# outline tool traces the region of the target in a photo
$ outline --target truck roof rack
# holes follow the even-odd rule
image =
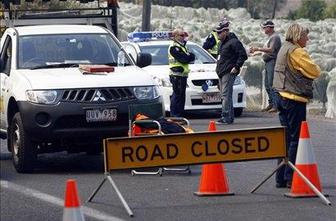
[[[0,10],[0,15],[1,19],[0,24],[0,37],[2,32],[5,28],[10,27],[33,25],[39,25],[62,24],[75,24],[98,25],[103,26],[112,31],[117,37],[117,5],[109,5],[108,3],[107,7],[99,7],[77,8],[73,8],[69,9],[65,8],[61,9],[37,9],[23,10],[11,9],[10,7],[6,8]]]

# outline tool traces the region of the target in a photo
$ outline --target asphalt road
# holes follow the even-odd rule
[[[0,204],[1,208],[0,221],[17,220],[62,220],[65,183],[67,179],[76,179],[82,204],[82,208],[86,220],[155,220],[166,221],[177,220],[190,221],[219,220],[256,221],[267,220],[280,221],[284,220],[291,221],[303,220],[308,221],[336,221],[336,192],[336,147],[335,143],[336,121],[327,120],[322,117],[309,116],[308,120],[313,148],[318,166],[323,192],[328,194],[333,206],[327,206],[318,198],[292,199],[284,197],[283,194],[289,191],[288,189],[275,189],[274,176],[268,181],[254,194],[249,193],[252,188],[272,172],[276,165],[276,160],[270,160],[229,163],[225,163],[226,172],[229,182],[230,191],[234,192],[235,196],[198,197],[192,194],[198,190],[201,171],[201,165],[191,166],[192,174],[164,173],[162,177],[158,176],[132,176],[128,170],[113,172],[112,177],[134,214],[133,219],[128,216],[116,193],[107,181],[90,204],[85,202],[104,177],[103,156],[88,156],[84,154],[68,154],[64,152],[40,155],[37,169],[34,174],[19,174],[15,172],[10,159],[11,154],[6,151],[6,140],[1,140],[0,162],[1,166],[0,183],[1,191]],[[217,130],[223,129],[250,128],[278,126],[279,122],[276,115],[256,112],[246,112],[242,117],[236,119],[235,124],[228,126],[217,126]],[[207,131],[209,120],[214,119],[214,115],[200,113],[189,116],[192,128],[196,131]]]

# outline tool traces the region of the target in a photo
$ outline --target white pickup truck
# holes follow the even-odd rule
[[[137,64],[125,53],[116,37],[108,30],[101,27],[89,25],[37,25],[7,28],[0,41],[0,108],[1,122],[0,134],[2,138],[7,138],[8,148],[12,153],[14,166],[17,171],[23,173],[33,171],[38,153],[62,151],[67,150],[71,152],[85,151],[89,153],[95,153],[101,151],[102,139],[108,137],[127,136],[129,125],[129,105],[138,104],[161,104],[163,112],[164,106],[156,82],[140,68],[150,64],[152,57],[148,54],[138,55]],[[80,68],[85,65],[88,70]]]

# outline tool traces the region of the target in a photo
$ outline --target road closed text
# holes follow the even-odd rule
[[[283,127],[271,129],[270,128],[251,131],[230,131],[211,133],[210,132],[202,133],[171,135],[117,139],[111,139],[105,140],[105,153],[106,163],[109,170],[116,169],[134,168],[160,166],[195,164],[217,162],[236,161],[273,158],[280,158],[286,155],[284,132]]]
[[[268,150],[269,146],[269,140],[265,137],[247,137],[243,139],[237,138],[230,140],[222,139],[218,141],[215,145],[209,145],[209,141],[205,140],[201,141],[198,140],[193,142],[190,147],[178,147],[177,145],[170,143],[165,144],[163,147],[158,144],[154,144],[147,147],[145,145],[135,146],[130,146],[122,147],[122,162],[132,162],[141,161],[139,162],[148,161],[170,159],[174,159],[178,157],[179,149],[183,148],[187,148],[190,150],[190,154],[195,157],[200,157],[205,156],[209,157],[219,155],[226,155],[230,153],[236,154],[240,154],[242,153],[246,154],[260,152],[264,152]]]

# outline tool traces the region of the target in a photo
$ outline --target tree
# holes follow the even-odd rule
[[[273,20],[275,18],[275,14],[277,7],[277,0],[273,0],[273,5],[272,18]]]
[[[295,19],[300,18],[306,18],[311,20],[312,21],[316,21],[324,19],[325,11],[327,6],[324,0],[303,0],[302,2],[302,6],[296,11],[294,13],[294,17]]]
[[[336,18],[336,3],[334,3],[334,4],[328,7],[325,11],[325,18]]]

